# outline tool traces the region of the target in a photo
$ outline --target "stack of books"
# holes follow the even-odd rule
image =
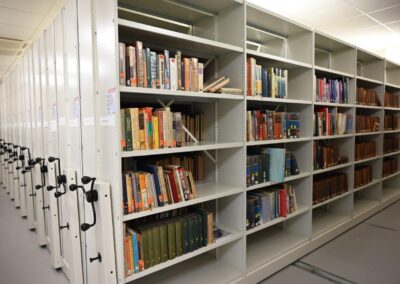
[[[387,107],[391,107],[398,108],[400,107],[399,100],[399,95],[387,92],[385,92],[384,97],[384,106]]]
[[[297,209],[297,203],[294,188],[288,184],[283,184],[281,187],[271,188],[267,190],[256,190],[252,191],[247,194],[247,208],[246,229],[250,229],[268,222],[280,217],[285,217],[289,214],[294,213]]]
[[[168,49],[163,52],[158,54],[148,48],[144,48],[142,41],[136,41],[135,45],[127,45],[121,42],[119,44],[119,71],[120,85],[127,86],[148,88],[172,90],[177,90],[199,92],[218,92],[230,82],[229,77],[223,76],[204,83],[204,64],[195,57],[184,57],[181,51],[177,50],[173,56]]]
[[[300,173],[297,161],[294,153],[283,148],[261,148],[254,151],[250,150],[246,160],[246,180],[247,186],[250,186],[264,183],[269,181],[276,182],[283,182],[286,177],[299,174]]]
[[[372,166],[367,165],[365,166],[359,166],[355,168],[354,175],[354,188],[357,188],[364,185],[368,184],[372,182]]]
[[[135,212],[139,212],[149,210],[167,205],[181,202],[193,199],[197,197],[196,185],[192,173],[177,165],[170,165],[162,167],[157,165],[147,165],[141,167],[140,171],[127,171],[123,173],[123,197],[124,213],[127,214]]]
[[[383,177],[396,173],[398,169],[398,163],[397,158],[393,158],[391,157],[389,158],[384,158],[383,163],[382,169],[382,173]]]
[[[172,112],[169,107],[154,109],[150,107],[143,108],[126,108],[121,110],[121,146],[123,151],[144,150],[164,148],[180,147],[193,140],[186,134],[183,128],[184,125],[195,137],[199,141],[203,140],[203,131],[204,117],[202,113],[194,115],[186,115],[179,112]]]
[[[313,145],[314,159],[314,170],[322,169],[332,167],[341,164],[346,163],[349,161],[348,157],[344,156],[340,156],[339,151],[339,147],[337,146],[330,146],[324,145],[320,142],[314,141]]]
[[[247,112],[247,141],[260,141],[276,139],[296,138],[300,138],[300,117],[299,113],[289,112],[278,112],[267,110],[252,110]]]
[[[400,138],[398,137],[384,137],[384,154],[386,154],[392,152],[399,151],[400,149]]]
[[[217,231],[214,227],[214,213],[198,207],[187,210],[166,212],[162,215],[158,215],[154,218],[141,220],[132,224],[128,224],[125,229],[125,272],[126,276],[141,272],[149,268],[211,244],[215,242],[218,236],[214,236],[215,231]],[[225,236],[230,233],[223,231]]]
[[[379,131],[380,118],[378,117],[373,117],[362,115],[357,115],[356,118],[356,133],[370,132],[374,132]]]
[[[288,94],[288,70],[275,67],[265,67],[256,64],[256,59],[252,58],[247,58],[247,90],[246,92],[247,96],[254,96],[274,98],[287,98]]]
[[[321,136],[342,135],[347,133],[351,133],[352,131],[353,118],[351,114],[339,113],[336,107],[330,108],[325,107],[323,108],[315,108],[314,117],[313,116],[314,122],[314,136]]]
[[[341,103],[349,103],[348,97],[349,89],[349,78],[339,79],[316,78],[315,83],[316,81],[316,87],[315,85],[316,90],[315,101],[318,102]]]
[[[313,184],[313,203],[314,205],[325,201],[342,194],[348,191],[348,187],[347,174],[345,173],[336,173],[329,176],[323,176],[315,178]]]
[[[396,115],[385,115],[384,120],[384,129],[387,130],[395,130],[399,129],[399,124],[400,126],[399,119],[400,117]]]
[[[381,102],[380,101],[377,93],[375,89],[367,89],[359,87],[357,88],[356,103],[356,104],[361,105],[377,106],[381,106]]]
[[[377,156],[376,155],[376,141],[362,141],[360,142],[356,142],[355,147],[355,159],[356,161],[373,157]]]

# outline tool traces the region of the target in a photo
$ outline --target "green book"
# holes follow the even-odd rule
[[[131,117],[130,110],[129,108],[123,110],[125,114],[124,116],[125,118],[125,137],[126,147],[126,151],[131,151],[133,150],[132,131]]]
[[[176,243],[176,256],[181,256],[183,253],[183,238],[182,233],[183,235],[182,224],[182,218],[177,218],[175,221],[175,231],[176,235],[175,239]]]
[[[150,232],[148,228],[142,228],[141,233],[142,231],[142,238],[141,242],[143,243],[143,248],[144,256],[143,254],[144,268],[146,269],[150,267],[150,249],[149,232]]]
[[[182,229],[183,233],[182,238],[182,245],[183,243],[182,249],[182,253],[184,254],[188,252],[189,252],[189,242],[188,244],[189,238],[189,221],[187,218],[183,217],[182,218]]]
[[[190,215],[189,214],[185,216],[187,218],[188,222],[188,252],[192,252],[194,249],[194,218]]]
[[[208,222],[207,224],[208,217],[207,217],[209,212],[206,210],[202,208],[194,208],[195,212],[199,214],[201,217],[201,222],[202,226],[201,226],[200,245],[203,246],[207,246],[208,242]]]
[[[153,227],[149,227],[148,230],[149,245],[149,249],[150,267],[151,267],[155,265],[155,250],[153,236]]]
[[[168,259],[169,254],[168,253],[168,235],[167,222],[166,224],[165,222],[160,224],[160,242],[161,258],[161,262],[167,261]]]
[[[152,229],[153,241],[154,251],[154,255],[155,263],[153,264],[159,264],[161,261],[161,250],[160,231],[160,224],[157,223]]]
[[[200,246],[200,229],[201,223],[200,216],[197,214],[191,214],[193,217],[193,223],[194,221],[193,228],[193,250],[197,250]]]
[[[176,245],[175,234],[175,227],[174,220],[173,222],[172,220],[167,223],[168,239],[168,258],[171,259],[175,258],[176,254],[176,250],[175,243]]]

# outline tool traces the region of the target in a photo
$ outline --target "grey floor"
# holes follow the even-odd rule
[[[39,247],[38,243],[37,234],[33,231],[29,231],[26,219],[21,219],[19,210],[15,210],[14,202],[10,201],[10,196],[6,194],[4,190],[0,188],[0,284],[42,284],[46,283],[57,284],[67,284],[68,280],[61,271],[57,271],[51,268],[50,255],[48,249]]]
[[[400,201],[389,207],[330,242],[265,280],[260,284],[270,284],[293,283],[300,284],[355,283],[366,284],[373,283],[396,284],[400,283],[400,245],[398,245],[400,237]],[[15,209],[14,204],[4,190],[0,190],[0,283],[15,284],[37,284],[48,283],[67,284],[68,281],[62,272],[51,269],[50,255],[47,249],[38,246],[36,233],[28,230],[26,219],[21,219],[19,210]],[[308,268],[312,267],[314,273],[304,267]]]
[[[303,284],[345,283],[374,284],[378,283],[391,284],[400,284],[400,278],[400,202],[397,202],[347,232],[304,257],[297,262],[289,266],[263,281],[259,284],[271,284],[290,283]]]

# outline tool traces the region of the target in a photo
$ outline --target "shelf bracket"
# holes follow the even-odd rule
[[[204,70],[214,59],[215,58],[212,58],[208,59],[204,64],[204,68],[203,66]]]
[[[199,139],[198,141],[195,136],[183,125],[182,126],[182,127],[186,134],[197,144],[199,143]],[[211,161],[215,164],[217,163],[216,159],[206,150],[202,151],[209,157]],[[157,99],[157,100],[162,107],[168,107],[174,103],[174,100],[172,100],[166,105],[165,106],[164,102],[159,99]]]

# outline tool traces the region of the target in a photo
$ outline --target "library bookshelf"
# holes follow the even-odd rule
[[[400,115],[400,108],[383,106],[384,92],[400,94],[400,66],[371,53],[326,34],[241,0],[199,1],[148,1],[107,0],[96,9],[97,28],[97,56],[99,67],[99,90],[106,95],[98,99],[98,104],[103,125],[98,134],[102,144],[112,146],[99,149],[100,160],[107,162],[101,165],[101,178],[112,183],[114,229],[118,283],[256,283],[337,236],[400,198],[400,175],[397,171],[383,177],[382,172],[383,160],[390,157],[400,158],[399,149],[383,154],[384,137],[399,137],[398,130],[385,130],[383,124],[385,115]],[[215,224],[231,233],[209,245],[166,261],[134,274],[125,276],[124,243],[124,226],[138,219],[198,204],[205,204],[214,214]],[[152,157],[196,153],[205,153],[205,179],[197,185],[198,198],[145,211],[123,215],[122,171],[128,165]],[[205,63],[204,78],[227,76],[231,79],[228,87],[242,89],[242,94],[212,93],[131,87],[119,84],[119,65],[118,42],[133,44],[137,41],[157,52],[182,50],[182,55],[199,58]],[[278,183],[268,182],[246,187],[246,157],[251,147],[271,147],[286,147],[295,153],[300,171],[299,175],[287,177],[284,182],[294,187],[298,205],[295,212],[246,230],[246,199],[248,193],[258,189],[269,188]],[[144,105],[177,107],[199,111],[205,114],[204,141],[190,143],[183,147],[147,150],[122,151],[120,144],[120,109]],[[300,138],[262,141],[247,141],[246,124],[246,110],[267,107],[300,113]],[[247,77],[246,64],[248,58],[255,58],[258,64],[288,69],[288,93],[285,99],[246,95]],[[318,108],[335,109],[354,118],[351,129],[344,134],[315,136],[313,126],[314,111]],[[334,172],[347,173],[348,191],[313,205],[313,182],[317,177]],[[333,78],[345,78],[347,82],[348,99],[345,103],[316,101],[316,77]],[[313,169],[313,143],[324,143],[337,146],[348,159],[345,163],[323,169]],[[359,87],[374,89],[381,103],[373,106],[359,105],[356,100],[356,92]],[[355,143],[372,140],[376,145],[376,156],[355,161]],[[380,118],[379,128],[372,132],[356,132],[356,115]],[[372,166],[372,181],[354,189],[354,169],[364,165]]]

